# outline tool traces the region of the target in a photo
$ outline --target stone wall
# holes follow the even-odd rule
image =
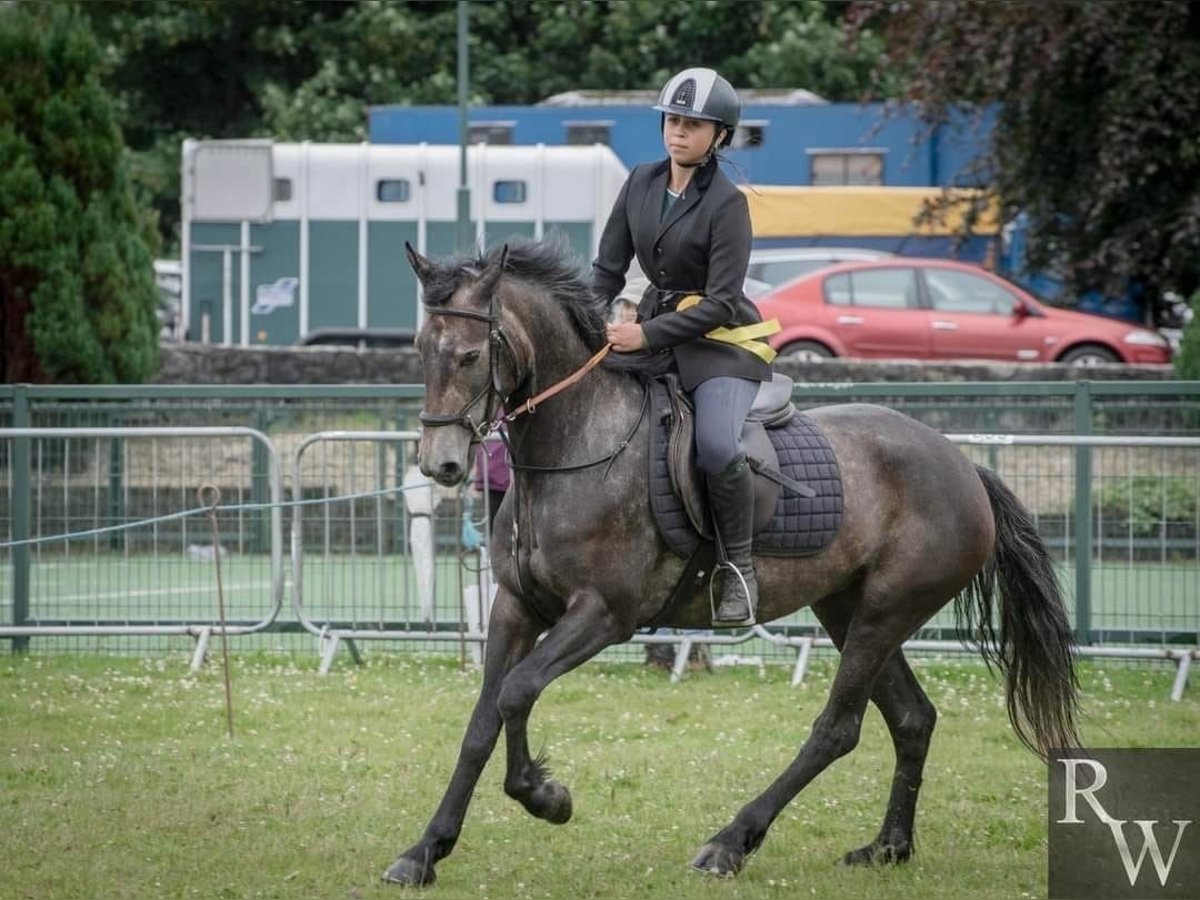
[[[161,346],[161,367],[154,384],[411,384],[423,381],[417,352],[411,348],[358,350],[336,346],[236,348],[183,344]],[[965,382],[988,381],[1029,382],[1092,380],[1173,380],[1175,376],[1170,366],[1132,366],[1112,365],[1084,367],[1055,364],[952,363],[909,361],[869,361],[835,360],[813,363],[779,360],[775,368],[801,382],[845,383],[854,382]]]

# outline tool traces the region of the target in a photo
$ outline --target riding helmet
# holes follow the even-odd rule
[[[726,134],[720,145],[725,147],[730,143],[740,118],[740,101],[735,90],[727,80],[711,68],[688,68],[673,76],[661,90],[658,102],[654,109],[664,114],[672,114],[717,122],[725,127]]]

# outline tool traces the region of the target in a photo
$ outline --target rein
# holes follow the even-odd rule
[[[498,348],[505,345],[515,360],[510,343],[500,326],[500,319],[495,307],[496,301],[493,292],[487,313],[464,309],[425,305],[426,314],[466,318],[487,322],[489,326],[489,375],[487,384],[463,405],[458,413],[447,415],[430,414],[422,410],[419,414],[420,423],[429,428],[458,425],[471,432],[473,444],[482,442],[488,433],[499,425],[508,425],[524,414],[533,414],[541,403],[566,390],[580,381],[607,356],[613,346],[608,342],[577,370],[519,405],[504,415],[496,416],[494,410],[497,405],[507,405],[507,398],[501,398],[498,387]],[[559,466],[534,466],[517,464],[515,449],[510,442],[506,431],[499,431],[508,450],[512,470],[544,473],[577,471],[605,463],[611,464],[633,438],[644,419],[649,400],[649,390],[644,392],[642,407],[631,431],[610,453],[588,463]],[[476,423],[469,414],[481,399],[485,400],[484,416]]]
[[[608,342],[581,367],[570,375],[516,407],[518,408],[499,419],[505,424],[509,424],[522,414],[535,412],[537,405],[573,385],[583,378],[590,370],[600,363],[612,348],[612,344]]]

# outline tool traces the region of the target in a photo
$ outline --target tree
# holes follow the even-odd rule
[[[0,115],[0,350],[6,381],[109,382],[142,382],[157,365],[156,291],[149,247],[154,235],[147,217],[139,214],[126,178],[122,143],[111,102],[99,81],[100,50],[84,19],[70,6],[22,4],[0,6]]]
[[[204,0],[108,0],[80,5],[104,51],[103,79],[116,101],[117,115],[132,157],[131,182],[139,202],[155,211],[160,238],[171,248],[178,244],[181,145],[184,138],[235,138],[265,136],[264,98],[280,85],[288,93],[315,73],[328,46],[321,40],[353,6],[331,0],[300,3],[271,0],[241,0],[221,3]],[[340,48],[331,55],[335,60],[354,55],[351,48]]]
[[[182,138],[274,137],[279,140],[358,141],[367,138],[367,106],[389,104],[452,104],[456,102],[456,4],[447,2],[292,2],[288,0],[246,0],[218,4],[205,0],[110,0],[82,6],[106,51],[106,81],[116,97],[127,142],[134,152],[134,190],[158,212],[160,235],[169,246],[178,244],[179,154]],[[860,100],[869,89],[880,40],[867,30],[849,45],[842,17],[847,4],[802,0],[665,4],[657,0],[623,0],[619,4],[592,0],[507,0],[470,3],[471,104],[528,104],[565,90],[657,88],[676,70],[691,65],[715,66],[740,87],[804,87],[833,100]]]
[[[1007,219],[1024,210],[1030,217],[1030,262],[1034,267],[1059,266],[1076,294],[1095,287],[1123,293],[1131,279],[1142,283],[1152,296],[1169,287],[1188,295],[1200,284],[1200,70],[1200,4],[1177,0],[1051,3],[1029,0],[1000,3],[983,0],[944,0],[938,3],[873,1],[854,8],[859,23],[881,24],[888,44],[880,68],[901,74],[907,97],[921,104],[929,123],[945,122],[962,104],[997,105],[996,120],[981,167],[988,175]]]

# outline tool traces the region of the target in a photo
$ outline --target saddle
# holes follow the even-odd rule
[[[842,485],[835,456],[827,440],[812,420],[796,410],[791,401],[792,379],[776,372],[772,381],[763,382],[743,429],[742,440],[747,459],[755,475],[754,520],[754,554],[782,556],[811,555],[831,541],[841,523]],[[713,542],[712,523],[701,475],[695,466],[694,411],[676,376],[670,373],[651,382],[650,496],[655,521],[666,542],[677,555],[690,559],[701,544]]]

